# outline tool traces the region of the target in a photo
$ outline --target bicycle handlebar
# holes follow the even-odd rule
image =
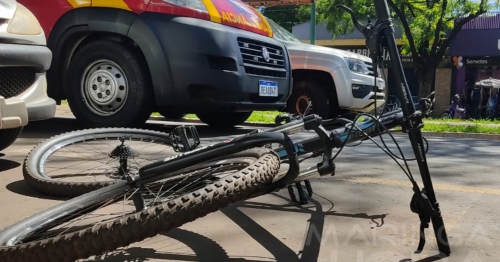
[[[343,144],[347,144],[367,138],[366,135],[370,137],[378,136],[386,131],[380,129],[382,123],[384,128],[388,130],[398,126],[404,125],[403,114],[401,110],[394,110],[396,111],[385,112],[376,122],[374,119],[370,119],[357,123],[353,128],[352,126],[354,123],[338,129],[332,130],[333,137],[333,141],[336,148],[340,148]]]
[[[402,111],[400,109],[383,113],[378,120],[370,119],[356,123],[350,120],[343,118],[337,118],[324,120],[315,115],[306,116],[303,120],[295,120],[286,124],[266,130],[266,132],[278,132],[290,135],[306,130],[313,130],[313,127],[324,127],[340,123],[346,125],[329,131],[322,131],[327,133],[328,140],[324,139],[322,146],[328,141],[333,144],[332,148],[340,148],[343,144],[347,144],[367,138],[365,133],[371,137],[377,136],[385,132],[380,129],[378,123],[381,123],[387,130],[399,126],[404,126],[403,115]],[[277,151],[283,150],[283,148],[278,148]],[[317,148],[315,149],[319,150],[322,148]],[[352,127],[353,123],[356,126]],[[316,122],[315,125],[311,123]],[[286,156],[282,154],[281,157]]]

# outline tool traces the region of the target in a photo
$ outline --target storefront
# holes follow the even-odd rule
[[[450,45],[449,54],[452,58],[454,67],[453,68],[454,81],[452,81],[452,94],[462,94],[465,89],[465,83],[467,79],[476,82],[490,77],[500,79],[500,14],[489,15],[477,18],[465,24]],[[475,42],[470,40],[475,38]]]

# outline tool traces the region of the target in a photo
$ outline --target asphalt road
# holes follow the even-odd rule
[[[99,258],[93,258],[85,261],[283,261],[345,261],[349,262],[396,261],[434,261],[437,251],[433,234],[427,229],[427,245],[422,253],[414,254],[418,241],[418,216],[410,211],[409,204],[412,194],[411,185],[396,163],[370,142],[365,140],[361,145],[345,148],[336,161],[337,171],[335,176],[312,181],[314,193],[313,199],[305,206],[298,206],[290,202],[286,190],[264,196],[234,205],[161,235]],[[497,261],[500,256],[500,222],[498,218],[500,199],[500,161],[498,161],[500,141],[442,138],[428,138],[429,144],[428,161],[450,240],[452,252],[451,256],[438,261]],[[0,206],[4,207],[0,215],[0,229],[55,204],[62,200],[49,198],[32,191],[22,180],[21,162],[34,145],[50,136],[73,130],[78,128],[72,119],[57,118],[47,121],[30,124],[13,146],[6,150],[0,158]],[[212,131],[201,124],[198,129],[205,143],[225,139],[230,136],[250,131],[253,128],[242,128],[224,133]],[[152,122],[146,128],[169,131],[176,123]],[[413,157],[405,136],[397,136],[398,140],[408,158]],[[419,183],[420,179],[414,163],[409,163]],[[394,144],[390,142],[390,149],[395,150]],[[315,164],[311,160],[305,164]]]

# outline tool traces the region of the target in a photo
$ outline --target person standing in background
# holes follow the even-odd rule
[[[476,118],[479,116],[481,101],[482,103],[482,94],[481,90],[478,86],[474,84],[474,87],[470,94],[471,94],[471,110],[470,112],[471,118]]]
[[[463,90],[463,94],[465,98],[464,101],[464,105],[463,105],[466,109],[466,118],[471,117],[472,114],[474,109],[472,105],[471,95],[475,85],[474,81],[470,78],[466,78],[465,82],[465,86]]]

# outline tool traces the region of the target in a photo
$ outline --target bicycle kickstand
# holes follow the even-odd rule
[[[312,197],[313,193],[313,191],[309,180],[304,180],[303,182],[304,182],[307,192],[307,196],[305,193],[301,184],[301,182],[297,182],[296,181],[295,186],[297,189],[299,197],[299,198],[298,202],[297,199],[295,195],[293,187],[295,185],[288,185],[288,187],[287,188],[292,202],[298,203],[304,205],[302,204],[307,204]]]

